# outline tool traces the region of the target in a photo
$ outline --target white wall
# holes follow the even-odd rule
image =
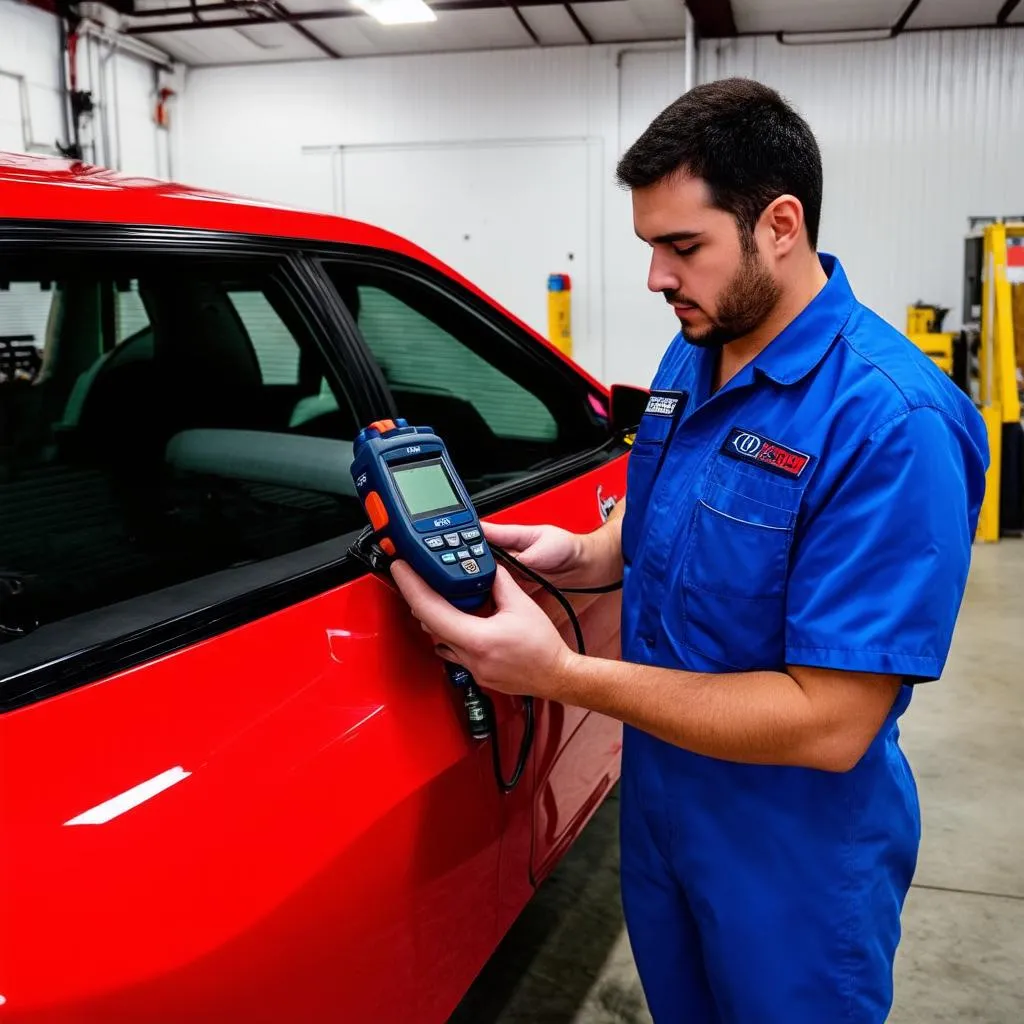
[[[647,250],[632,234],[629,196],[612,184],[618,151],[682,88],[682,46],[670,53],[587,47],[190,70],[181,113],[181,177],[193,183],[384,222],[435,252],[545,333],[546,281],[552,271],[573,276],[574,356],[602,379],[648,381],[677,325],[663,299],[645,292]],[[387,184],[373,197],[366,188],[368,161]],[[470,174],[457,183],[451,158],[458,152]]]
[[[575,354],[582,364],[605,380],[647,382],[676,326],[660,298],[645,292],[646,250],[632,235],[628,196],[612,185],[615,159],[657,113],[684,89],[682,44],[649,48],[590,47],[210,69],[189,72],[183,113],[183,177],[201,184],[386,222],[450,261],[543,332],[544,279],[550,270],[574,273]],[[906,34],[894,41],[795,47],[764,37],[702,42],[698,61],[700,81],[739,73],[777,86],[809,118],[822,146],[826,178],[821,247],[840,256],[861,298],[902,329],[906,304],[922,299],[953,307],[947,324],[959,324],[963,238],[969,214],[1024,212],[1024,29]],[[471,172],[475,166],[473,148],[489,140],[521,140],[510,173],[478,175],[477,188],[494,214],[488,243],[506,227],[509,243],[494,254],[455,245],[462,225],[479,230],[480,212],[452,198],[424,155],[440,146],[460,145]],[[394,152],[376,201],[345,199],[346,163],[355,153]],[[574,138],[591,156],[584,173],[576,153],[565,161],[565,179],[556,181],[543,146]],[[531,215],[508,197],[532,175],[543,175],[550,202],[537,201]],[[566,204],[566,190],[577,190],[587,224],[566,217],[557,234],[550,203]],[[554,266],[552,254],[577,248],[582,229],[587,239],[573,264]]]
[[[947,327],[961,325],[963,240],[969,215],[1024,214],[1024,29],[907,33],[892,41],[785,47],[769,36],[703,43],[699,61],[701,80],[737,75],[757,78],[780,90],[809,119],[823,151],[825,198],[819,247],[840,257],[860,298],[901,329],[905,329],[906,307],[919,299],[951,307]]]
[[[167,135],[154,125],[155,83],[153,65],[126,53],[111,54],[107,45],[83,36],[78,47],[79,87],[91,91],[97,110],[82,139],[85,160],[141,176],[167,177],[168,173]],[[60,78],[60,40],[57,19],[44,11],[8,0],[0,0],[0,151],[57,154],[56,142],[67,143],[63,117]]]
[[[59,47],[58,24],[54,17],[40,10],[4,0],[0,4],[0,149],[19,152],[32,151],[53,153],[55,140],[64,136],[59,80]]]

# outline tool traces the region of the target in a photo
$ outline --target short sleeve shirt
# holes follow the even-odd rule
[[[856,300],[838,259],[820,255],[828,283],[794,321],[724,387],[710,394],[716,354],[676,338],[662,360],[629,459],[626,513],[621,534],[624,559],[623,654],[630,661],[715,673],[805,665],[902,676],[908,682],[936,679],[942,672],[964,590],[985,484],[989,450],[983,421],[970,399],[909,340]]]

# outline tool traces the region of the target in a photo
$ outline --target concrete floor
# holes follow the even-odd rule
[[[924,824],[922,849],[914,885],[903,914],[903,939],[896,965],[896,997],[889,1024],[936,1024],[974,1022],[1016,1024],[1024,1023],[1024,540],[1004,540],[996,546],[976,546],[970,583],[944,678],[921,689],[903,721],[903,744],[918,780]],[[623,927],[618,893],[617,800],[613,795],[525,911],[449,1024],[646,1024],[650,1022]]]

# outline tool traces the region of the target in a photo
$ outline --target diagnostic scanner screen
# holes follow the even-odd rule
[[[431,514],[436,514],[463,507],[460,499],[453,487],[440,461],[435,461],[392,470],[393,478],[410,515],[415,518]]]

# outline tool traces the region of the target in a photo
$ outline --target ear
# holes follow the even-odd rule
[[[787,254],[796,246],[803,233],[804,223],[804,214],[801,201],[792,195],[784,194],[767,206],[759,219],[764,238],[773,254],[778,258]]]

